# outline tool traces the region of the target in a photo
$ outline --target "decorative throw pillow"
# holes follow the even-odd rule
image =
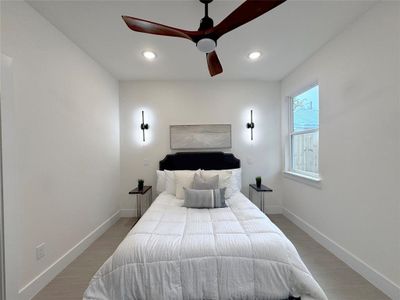
[[[203,177],[199,174],[195,174],[194,177],[193,185],[193,189],[198,190],[207,190],[216,189],[218,188],[219,180],[219,175],[216,175],[209,178],[205,178]]]
[[[185,187],[188,188],[192,188],[193,184],[194,176],[196,173],[199,174],[199,170],[195,171],[175,171],[175,177],[176,193],[175,191],[176,198],[180,199],[184,199],[184,192],[183,188]]]
[[[192,189],[184,188],[184,207],[193,208],[219,208],[226,207],[225,198],[224,196],[226,188],[207,190],[196,190]]]
[[[233,186],[232,177],[232,171],[228,170],[202,170],[201,173],[202,177],[208,179],[211,177],[218,175],[219,177],[219,181],[218,188],[226,188],[225,198],[229,198],[233,195],[233,191],[232,186]]]

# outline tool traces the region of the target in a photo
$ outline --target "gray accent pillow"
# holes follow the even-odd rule
[[[226,207],[225,198],[224,196],[226,188],[217,189],[203,190],[196,190],[192,189],[184,188],[184,195],[185,193],[184,202],[184,207],[193,208],[219,208]]]
[[[219,175],[213,176],[209,178],[205,178],[203,177],[199,174],[195,174],[193,183],[192,187],[196,190],[207,190],[216,189],[218,188],[219,180]]]

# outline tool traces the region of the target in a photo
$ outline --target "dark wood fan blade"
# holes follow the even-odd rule
[[[223,20],[219,24],[213,28],[212,36],[217,39],[226,33],[256,18],[273,9],[277,6],[281,4],[287,0],[247,0]]]
[[[206,55],[209,72],[211,76],[214,76],[223,72],[223,69],[218,57],[215,51],[211,52],[206,54]]]
[[[149,21],[141,19],[128,16],[121,16],[129,28],[134,31],[152,34],[159,35],[185,38],[191,40],[196,40],[196,37],[200,36],[203,33],[196,31],[189,31],[164,25]]]

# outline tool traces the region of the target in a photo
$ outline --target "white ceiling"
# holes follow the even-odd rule
[[[131,1],[51,1],[28,1],[34,8],[119,80],[158,79],[209,79],[205,56],[197,50],[194,43],[184,39],[143,34],[129,30],[122,20],[120,15],[129,15],[176,27],[191,30],[196,30],[203,15],[204,6],[198,1],[191,0]],[[225,72],[215,78],[221,79],[247,79],[278,80],[282,78],[328,41],[336,35],[373,5],[373,1],[303,0],[289,0],[274,10],[231,32],[219,39],[217,51]],[[243,1],[215,0],[209,7],[210,15],[216,25]],[[141,52],[146,49],[154,50],[158,56],[154,62],[148,62],[141,56]],[[247,58],[247,54],[254,49],[260,50],[264,55],[258,62],[250,62]]]

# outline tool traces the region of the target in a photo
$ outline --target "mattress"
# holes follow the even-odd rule
[[[319,300],[327,298],[302,261],[293,245],[279,229],[249,200],[242,193],[237,193],[227,200],[228,207],[213,209],[190,209],[183,207],[183,201],[162,192],[157,198],[112,255],[94,275],[84,295],[84,299],[270,299],[286,299],[290,296],[299,297],[304,300],[312,299]]]

